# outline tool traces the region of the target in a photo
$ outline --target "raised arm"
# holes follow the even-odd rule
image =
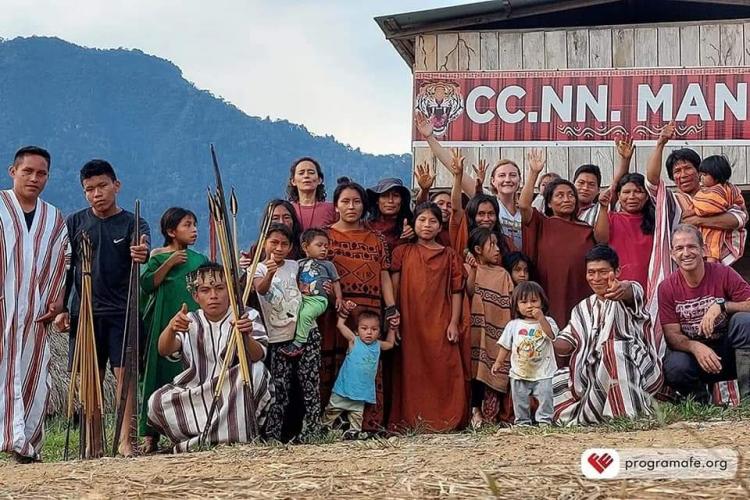
[[[661,179],[661,174],[664,148],[669,140],[673,138],[675,129],[675,123],[672,121],[665,126],[661,131],[657,141],[656,146],[648,160],[646,171],[646,180],[652,185],[657,186]]]
[[[534,149],[529,152],[527,159],[529,163],[529,170],[523,187],[518,200],[518,207],[521,213],[523,222],[527,222],[531,219],[533,212],[532,204],[534,199],[534,189],[540,174],[544,167],[545,163],[544,154],[541,149]]]
[[[452,160],[451,154],[448,149],[442,146],[434,136],[433,131],[433,126],[427,117],[417,112],[415,115],[415,120],[418,131],[424,137],[432,152],[438,159],[443,166],[451,172],[452,170],[451,164]],[[470,196],[474,196],[475,182],[468,176],[462,179],[462,188],[465,193]]]
[[[600,193],[598,202],[600,203],[600,209],[594,225],[594,237],[597,243],[607,244],[609,241],[609,220],[608,213],[610,206],[612,195],[612,190],[609,187]]]
[[[351,344],[353,344],[355,340],[355,335],[353,331],[347,327],[346,322],[346,318],[340,315],[339,314],[337,321],[337,329],[346,340]]]
[[[416,166],[415,175],[419,190],[415,200],[416,205],[429,201],[429,192],[434,183],[436,177],[435,173],[426,162]]]
[[[479,195],[484,194],[484,184],[488,167],[486,160],[480,159],[477,165],[472,165],[472,169],[476,175],[475,182],[475,190],[474,195]]]
[[[453,181],[451,193],[452,211],[452,216],[459,220],[464,216],[464,210],[462,204],[462,183],[464,176],[464,172],[463,168],[464,162],[464,158],[461,154],[459,149],[453,149],[451,155],[450,170],[453,176]]]
[[[618,153],[619,159],[617,166],[615,169],[612,181],[610,188],[613,194],[612,204],[615,202],[614,195],[616,187],[619,182],[629,171],[630,164],[636,148],[632,136],[628,135],[626,138],[616,141],[616,148]]]

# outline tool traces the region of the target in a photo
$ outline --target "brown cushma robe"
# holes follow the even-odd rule
[[[531,220],[524,221],[523,232],[523,248],[534,264],[537,280],[544,289],[550,301],[550,314],[562,329],[568,323],[573,307],[591,294],[586,278],[585,254],[595,245],[593,228],[585,223],[571,221],[556,217],[548,217],[533,209]]]

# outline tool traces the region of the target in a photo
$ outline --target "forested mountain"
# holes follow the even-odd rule
[[[198,212],[203,230],[206,226],[206,186],[213,183],[208,143],[216,145],[227,191],[232,184],[238,192],[240,208],[240,240],[243,245],[254,239],[261,208],[269,198],[283,196],[291,162],[299,156],[313,156],[323,163],[330,197],[337,177],[347,175],[367,186],[386,176],[408,178],[410,155],[371,155],[337,142],[333,136],[314,136],[301,125],[250,116],[208,91],[200,90],[183,78],[180,69],[169,61],[134,50],[101,50],[80,47],[56,38],[31,37],[0,41],[0,158],[9,164],[16,149],[30,143],[46,147],[53,156],[50,181],[43,196],[67,213],[86,206],[78,179],[79,168],[90,158],[105,158],[114,165],[123,184],[120,199],[121,205],[131,210],[136,197],[142,200],[142,209],[154,233],[158,233],[158,218],[164,209],[177,204]],[[206,249],[206,233],[202,230],[198,248]],[[11,184],[6,176],[0,186],[5,189]]]

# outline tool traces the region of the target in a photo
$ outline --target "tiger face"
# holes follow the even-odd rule
[[[449,124],[458,118],[464,110],[463,98],[460,93],[460,88],[458,84],[451,82],[433,82],[422,85],[419,89],[416,99],[416,110],[424,115],[432,123],[434,135],[441,136],[445,134]]]

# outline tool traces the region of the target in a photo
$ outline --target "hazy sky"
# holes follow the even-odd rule
[[[135,48],[170,60],[181,68],[186,79],[228,100],[250,115],[284,119],[303,124],[316,135],[332,134],[341,141],[374,153],[403,153],[409,150],[411,72],[372,19],[379,15],[427,9],[468,2],[459,0],[315,0],[180,0],[75,0],[63,2],[48,0],[3,0],[0,21],[0,38],[35,35],[56,36],[83,46],[102,48]]]

